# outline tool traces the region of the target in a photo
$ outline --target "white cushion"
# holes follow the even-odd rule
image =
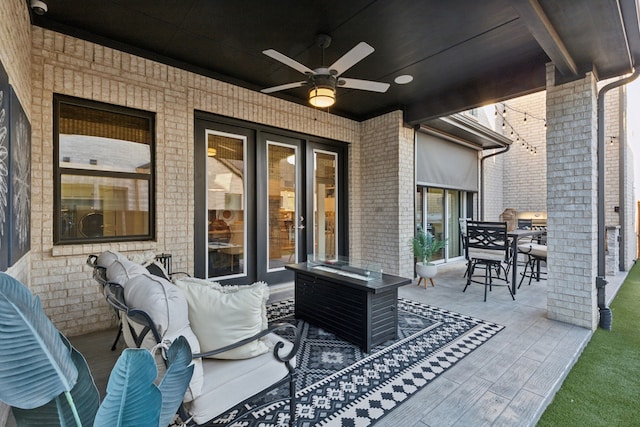
[[[203,363],[204,373],[204,386],[201,394],[187,405],[189,411],[193,416],[194,421],[198,424],[203,424],[226,411],[238,403],[248,398],[271,385],[286,376],[288,372],[285,365],[274,358],[272,351],[275,342],[282,341],[285,345],[278,353],[283,356],[289,353],[293,346],[293,344],[273,333],[266,336],[270,351],[255,358],[234,361],[228,360],[205,359]],[[290,361],[292,367],[295,366],[295,358]]]
[[[505,261],[505,250],[497,250],[474,248],[469,248],[468,252],[470,259],[475,259],[493,261],[499,262],[500,261]]]
[[[125,258],[115,260],[106,268],[106,276],[108,281],[110,282],[119,284],[123,286],[132,278],[139,275],[144,274],[148,272],[146,268]]]
[[[126,259],[124,255],[119,252],[111,250],[106,250],[99,255],[96,260],[96,265],[104,268],[108,268],[115,260],[119,260]]]
[[[522,253],[545,259],[547,258],[547,246],[545,245],[534,243],[526,243],[528,244],[518,245],[518,250]]]
[[[188,306],[182,291],[165,279],[145,273],[130,279],[124,286],[124,298],[129,307],[143,310],[151,317],[163,341],[171,342],[181,335],[185,337],[190,345],[192,353],[200,353],[200,344],[189,323],[188,314]],[[184,401],[188,401],[197,396],[201,393],[203,381],[202,359],[194,359],[194,372]],[[142,346],[149,349],[149,345],[155,344],[153,340],[145,339]]]
[[[198,338],[203,352],[218,349],[254,335],[268,327],[268,321],[266,313],[266,305],[269,295],[268,285],[264,282],[257,282],[251,285],[232,286],[223,286],[218,283],[196,278],[183,278],[175,281],[176,286],[182,289],[189,306],[189,319],[193,330]],[[268,351],[267,345],[261,340],[256,340],[242,346],[210,357],[221,359],[241,359],[255,357]]]

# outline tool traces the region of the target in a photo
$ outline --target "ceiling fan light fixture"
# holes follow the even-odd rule
[[[335,104],[336,98],[335,89],[331,87],[321,87],[313,87],[309,92],[309,103],[313,106],[317,108],[326,108],[330,107]]]

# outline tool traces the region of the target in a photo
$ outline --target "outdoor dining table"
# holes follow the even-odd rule
[[[512,260],[512,281],[511,285],[513,294],[516,294],[517,267],[518,255],[518,242],[521,237],[536,237],[542,235],[544,232],[544,230],[527,229],[515,229],[507,232],[507,236],[511,238]]]

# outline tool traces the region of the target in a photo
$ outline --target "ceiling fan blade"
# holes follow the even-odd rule
[[[290,83],[272,87],[263,89],[260,91],[263,93],[272,93],[278,91],[299,87],[306,85],[307,81],[299,81],[301,82]]]
[[[391,84],[386,83],[364,80],[348,78],[338,78],[338,86],[346,88],[357,89],[371,91],[383,93],[387,91]]]
[[[369,55],[374,52],[374,48],[365,42],[361,42],[353,48],[332,64],[328,69],[336,71],[338,77],[339,76],[357,63]]]
[[[271,49],[268,49],[263,51],[264,54],[292,68],[304,74],[313,74],[313,70],[300,63],[289,57],[275,50]]]

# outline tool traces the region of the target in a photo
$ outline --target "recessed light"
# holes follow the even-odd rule
[[[413,81],[413,76],[409,75],[400,75],[395,78],[394,81],[397,84],[405,84],[409,83]]]

